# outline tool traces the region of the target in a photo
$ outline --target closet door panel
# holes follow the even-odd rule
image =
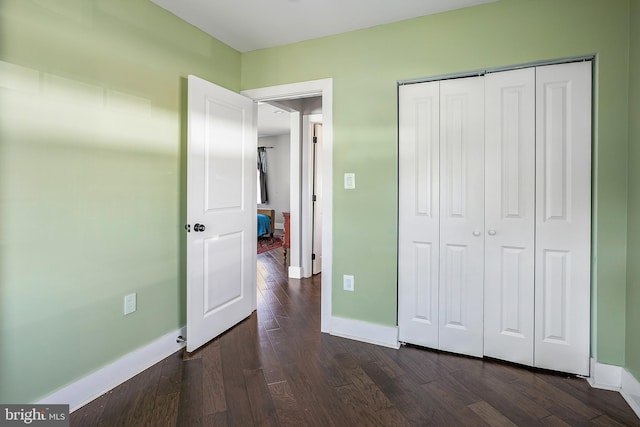
[[[591,62],[584,62],[540,67],[536,69],[537,106],[536,111],[536,235],[535,346],[534,363],[537,367],[584,375],[589,375],[590,305],[591,154]]]
[[[484,355],[526,365],[533,365],[534,319],[534,250],[535,198],[535,69],[530,68],[485,75],[485,224],[486,228],[485,247]]]
[[[400,341],[434,348],[438,348],[439,222],[439,81],[402,86],[399,89],[399,226],[398,316]]]
[[[481,77],[467,78],[440,82],[440,305],[440,327],[439,336],[440,349],[475,356],[483,356],[483,319],[484,207],[484,83]]]

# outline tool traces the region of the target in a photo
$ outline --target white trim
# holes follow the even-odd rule
[[[257,101],[265,101],[281,99],[291,99],[322,95],[323,132],[323,204],[322,208],[323,212],[322,237],[323,245],[321,297],[321,331],[326,333],[330,332],[332,307],[331,301],[332,297],[332,252],[333,248],[332,239],[333,226],[332,222],[333,216],[333,82],[331,78],[242,91],[241,93]]]
[[[288,277],[290,278],[297,279],[301,279],[302,277],[302,269],[303,268],[299,267],[290,266],[288,270]]]
[[[577,62],[583,62],[594,61],[597,55],[596,53],[588,55],[561,58],[546,60],[536,61],[505,66],[482,69],[473,70],[465,72],[431,76],[417,78],[398,80],[397,85],[405,85],[435,81],[463,78],[477,76],[483,76],[487,74],[520,69]]]
[[[186,337],[186,328],[184,327],[175,331],[171,332],[144,346],[125,355],[106,366],[43,398],[36,404],[69,404],[71,413],[72,412],[128,380],[139,373],[184,347],[186,342],[178,343],[176,337],[181,336]]]
[[[311,228],[312,220],[312,204],[311,200],[312,196],[312,170],[309,166],[312,151],[312,143],[311,139],[313,130],[310,124],[309,115],[304,115],[301,117],[302,129],[301,136],[300,193],[301,195],[300,200],[301,204],[300,215],[300,255],[302,271],[302,277],[306,278],[311,277],[311,242],[312,232]]]
[[[590,376],[586,379],[593,388],[615,391],[620,391],[621,383],[622,367],[598,363],[595,359],[591,358],[591,363]]]
[[[301,267],[300,246],[300,226],[301,204],[301,166],[300,162],[301,158],[302,138],[302,116],[301,112],[295,111],[290,113],[291,118],[290,127],[290,169],[289,174],[290,178],[289,199],[290,197],[289,208],[290,217],[289,226],[289,239],[290,245],[288,249],[289,263],[291,268],[299,269]],[[301,278],[302,276],[292,276],[290,273],[289,278]]]
[[[630,373],[624,368],[622,372],[621,385],[621,394],[633,410],[640,419],[640,382]]]
[[[324,96],[324,91],[332,86],[332,78],[323,79],[300,82],[293,83],[261,88],[251,89],[241,91],[242,94],[257,101],[269,101],[295,99],[318,96]],[[323,109],[324,111],[324,102]]]
[[[400,347],[398,340],[398,328],[381,325],[362,321],[337,317],[331,317],[331,335],[332,335],[396,349]]]
[[[625,369],[619,366],[609,365],[600,363],[591,358],[591,375],[587,380],[593,388],[615,391],[619,392],[635,413],[640,419],[640,382],[630,373]]]

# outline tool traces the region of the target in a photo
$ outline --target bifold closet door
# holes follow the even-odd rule
[[[399,86],[399,190],[398,311],[399,341],[438,349],[439,236],[439,122],[440,118],[439,81]]]
[[[402,86],[399,90],[399,333],[401,341],[474,356],[486,356],[558,371],[588,375],[590,332],[591,122],[591,61],[547,66],[494,73],[484,76]]]
[[[534,321],[534,238],[535,216],[535,68],[528,68],[485,75],[485,229],[485,262],[484,355],[526,365],[533,365]]]
[[[400,341],[469,355],[483,356],[483,317],[484,183],[484,128],[483,97],[484,87],[482,78],[474,77],[445,81],[401,86],[399,96],[399,299],[398,316]]]
[[[537,367],[584,375],[589,375],[590,305],[591,154],[591,61],[539,67],[536,70],[536,227],[535,276],[535,325],[534,360]]]
[[[440,81],[440,224],[439,349],[480,357],[483,355],[483,282],[484,260],[484,81],[482,76]]]

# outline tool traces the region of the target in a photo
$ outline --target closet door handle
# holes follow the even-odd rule
[[[473,231],[473,236],[477,237],[481,235],[482,234],[481,232],[476,230],[477,231]]]
[[[496,230],[488,230],[488,234],[491,236],[495,236],[497,234]]]

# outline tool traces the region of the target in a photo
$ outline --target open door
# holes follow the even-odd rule
[[[314,131],[313,136],[313,193],[312,231],[312,275],[321,273],[322,259],[322,123],[314,123],[313,127]]]
[[[256,189],[256,154],[257,140],[255,121],[255,108],[253,100],[191,75],[188,78],[188,103],[187,254],[187,351],[193,351],[249,316],[256,306]]]

